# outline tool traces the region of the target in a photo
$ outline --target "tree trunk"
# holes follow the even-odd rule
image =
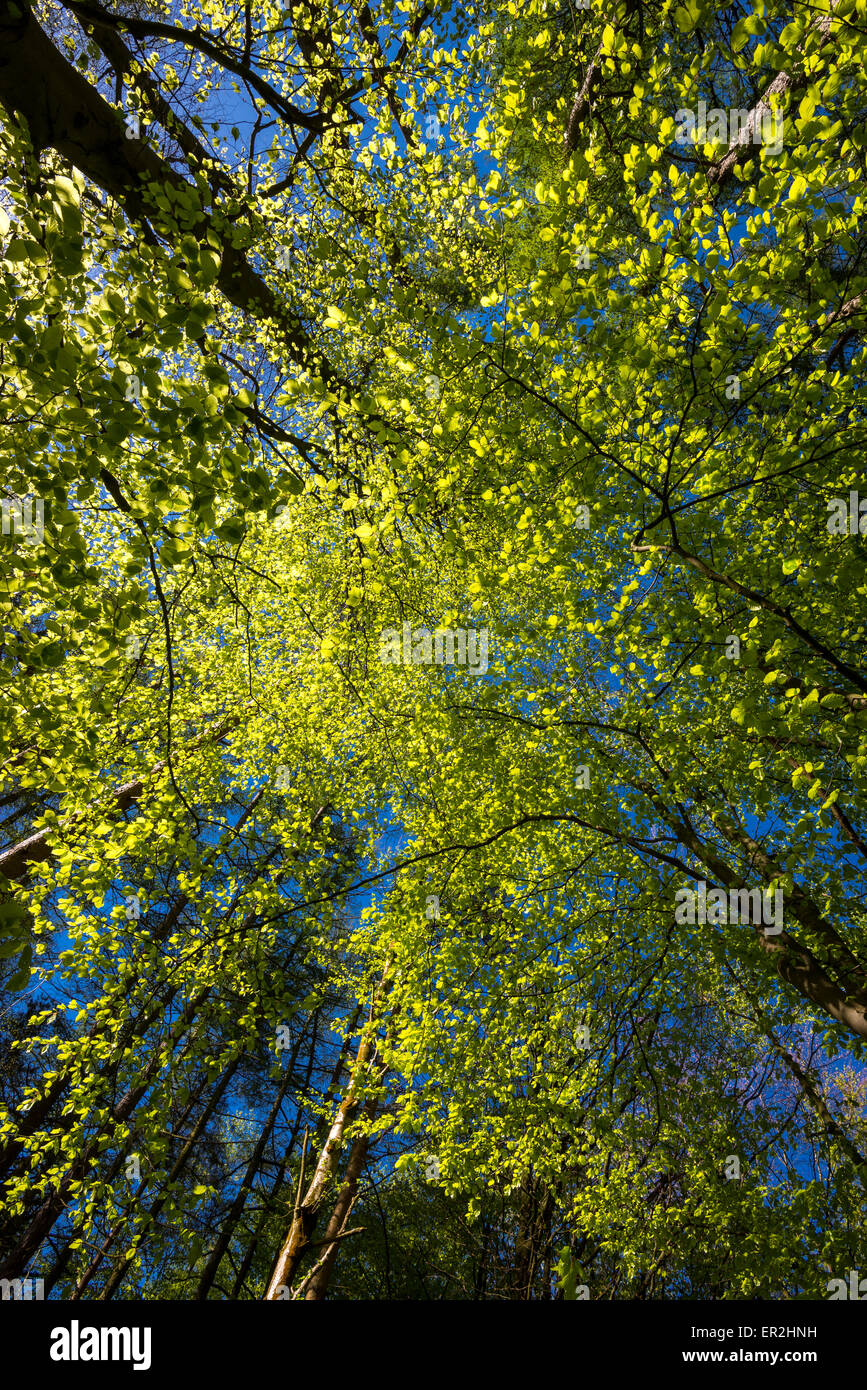
[[[377,1005],[386,983],[390,966],[388,966],[372,1000],[370,1018],[361,1039],[349,1083],[320,1154],[311,1180],[302,1200],[303,1166],[299,1181],[298,1193],[289,1232],[281,1250],[264,1297],[268,1301],[280,1300],[289,1290],[301,1260],[311,1247],[311,1238],[317,1222],[319,1210],[333,1176],[346,1129],[358,1109],[357,1093],[364,1073],[374,1058],[376,1046],[373,1034]]]

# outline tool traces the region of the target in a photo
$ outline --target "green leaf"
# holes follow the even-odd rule
[[[5,983],[4,989],[11,993],[20,992],[30,981],[33,951],[32,945],[28,944],[21,955],[18,968]]]
[[[5,252],[5,259],[16,263],[29,262],[41,264],[47,260],[47,253],[44,247],[34,240],[15,237],[9,243]]]

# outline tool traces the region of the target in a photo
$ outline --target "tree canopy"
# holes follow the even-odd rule
[[[475,0],[461,6],[413,1],[0,0],[0,608],[0,999],[0,1278],[40,1277],[59,1299],[627,1300],[827,1298],[863,1264],[867,1161],[867,515],[865,355],[867,128],[867,1]]]

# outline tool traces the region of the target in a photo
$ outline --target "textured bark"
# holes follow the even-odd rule
[[[551,1259],[551,1224],[554,1208],[554,1193],[531,1174],[524,1179],[518,1217],[518,1228],[515,1240],[515,1272],[512,1292],[515,1301],[531,1301],[540,1266]]]
[[[351,1082],[339,1106],[325,1143],[318,1158],[313,1176],[301,1202],[296,1205],[288,1235],[278,1258],[265,1298],[270,1301],[279,1300],[284,1289],[290,1288],[299,1264],[309,1248],[318,1217],[319,1210],[333,1176],[346,1129],[357,1111],[356,1089],[362,1073],[372,1055],[374,1042],[367,1036],[362,1041],[356,1059]]]
[[[230,1296],[233,1300],[239,1296],[263,1232],[270,1215],[274,1210],[279,1194],[282,1190],[289,1161],[298,1139],[301,1125],[301,1108],[299,1107],[291,1136],[262,1209],[252,1237],[239,1267]],[[326,1097],[330,1098],[338,1083],[344,1067],[351,1035],[357,1025],[361,1010],[357,1009],[342,1041],[339,1056]],[[309,1094],[311,1078],[318,1045],[318,1013],[315,1019],[307,1062],[306,1073],[301,1090],[304,1095]],[[276,1262],[276,1254],[269,1269],[268,1284]],[[306,1153],[307,1133],[305,1129],[304,1149]]]
[[[588,65],[582,85],[575,96],[564,133],[564,154],[567,159],[577,147],[578,140],[585,110],[589,104],[593,88],[598,80],[599,74],[598,61],[603,50],[600,43],[594,58]]]
[[[178,143],[191,165],[204,174],[212,187],[231,195],[232,183],[227,174],[213,168],[214,160],[212,155],[183,121],[178,118],[146,70],[133,71],[133,55],[118,34],[118,20],[98,5],[80,5],[63,0],[107,58],[118,77],[123,77],[139,91],[156,118]]]
[[[793,94],[808,85],[808,77],[801,71],[791,75],[783,71],[772,80],[750,114],[746,129],[739,131],[738,139],[732,143],[726,155],[708,171],[708,181],[713,185],[719,186],[726,181],[739,160],[743,158],[744,150],[752,139],[753,132],[761,127],[762,118],[772,110],[770,98],[789,91]],[[832,14],[825,14],[814,19],[807,34],[815,33],[824,39],[829,35]],[[837,7],[839,0],[833,0],[832,11]]]

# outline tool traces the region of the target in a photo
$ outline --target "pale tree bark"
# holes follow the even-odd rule
[[[316,1226],[320,1209],[335,1176],[339,1156],[347,1129],[359,1110],[359,1093],[376,1055],[375,1029],[378,1005],[388,981],[389,963],[373,996],[369,1019],[363,1031],[347,1088],[338,1106],[326,1140],[321,1150],[310,1182],[302,1198],[303,1164],[299,1178],[298,1192],[289,1231],[279,1254],[264,1297],[266,1301],[275,1301],[291,1296],[291,1285],[302,1259],[313,1247],[312,1236]]]
[[[600,44],[594,57],[589,63],[581,86],[574,98],[564,133],[564,154],[567,160],[576,149],[585,110],[589,105],[593,88],[598,80],[599,73],[598,62],[602,52],[602,45]]]
[[[290,1143],[278,1169],[268,1200],[264,1207],[256,1230],[241,1265],[232,1296],[236,1297],[243,1284],[243,1280],[250,1265],[270,1211],[283,1185],[290,1155],[297,1140],[300,1123],[300,1116],[293,1131]],[[352,1041],[363,1011],[359,1004],[344,1032],[328,1086],[322,1100],[325,1107],[331,1104],[337,1096],[343,1074],[346,1068]],[[310,1127],[305,1127],[298,1184],[298,1192],[302,1191]],[[316,1032],[314,1028],[314,1038],[308,1058],[307,1071],[303,1090],[305,1094],[309,1092],[315,1054]],[[280,1254],[279,1250],[272,1260],[266,1284],[269,1285]],[[323,1141],[325,1131],[323,1126]]]
[[[323,1237],[324,1254],[309,1278],[305,1283],[304,1296],[305,1301],[320,1301],[325,1298],[330,1281],[332,1270],[340,1248],[340,1243],[349,1234],[346,1225],[357,1195],[359,1180],[367,1159],[369,1147],[369,1137],[367,1133],[359,1133],[353,1141],[341,1186]],[[367,1120],[373,1120],[376,1108],[375,1101],[370,1101],[365,1108]],[[359,1232],[365,1228],[355,1228],[351,1234]]]

